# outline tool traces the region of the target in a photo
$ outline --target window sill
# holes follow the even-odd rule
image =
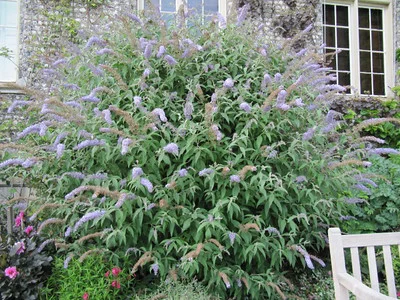
[[[24,94],[26,93],[23,88],[25,85],[23,80],[20,80],[15,83],[13,82],[0,82],[0,94]]]

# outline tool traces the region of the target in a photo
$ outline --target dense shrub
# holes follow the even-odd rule
[[[122,258],[130,260],[137,285],[161,279],[196,278],[211,287],[213,292],[222,296],[273,298],[282,294],[279,284],[285,280],[285,272],[300,265],[314,268],[313,261],[325,265],[316,255],[325,245],[326,228],[348,219],[345,192],[355,183],[354,172],[370,165],[356,152],[346,153],[345,144],[351,140],[361,146],[366,140],[357,140],[358,130],[371,123],[361,123],[357,129],[346,134],[335,133],[339,115],[332,111],[327,112],[325,105],[344,89],[329,83],[333,78],[321,64],[317,49],[305,49],[295,53],[290,47],[311,28],[279,46],[264,44],[262,30],[256,30],[243,22],[246,6],[231,25],[220,16],[204,26],[189,26],[184,11],[178,12],[176,26],[165,27],[158,12],[141,18],[128,14],[115,21],[104,35],[90,37],[85,47],[76,47],[71,55],[55,61],[52,68],[43,71],[49,81],[50,93],[31,91],[32,98],[25,102],[14,102],[9,112],[25,106],[30,113],[29,126],[17,135],[15,144],[2,145],[2,149],[8,149],[0,166],[5,174],[19,174],[37,188],[41,206],[31,204],[30,209],[44,219],[53,217],[41,234],[54,238],[61,254],[74,255],[82,261],[90,255],[101,253],[116,264]]]
[[[51,255],[55,252],[54,247],[49,240],[44,239],[36,233],[38,229],[37,224],[29,221],[24,212],[20,210],[13,223],[13,230],[12,234],[7,234],[6,229],[6,219],[4,206],[0,206],[0,289],[0,299],[37,299],[40,290],[51,272],[51,263],[53,259]]]
[[[346,229],[351,232],[356,233],[378,232],[399,230],[400,226],[400,163],[396,163],[396,157],[391,158],[373,157],[371,159],[372,165],[369,171],[371,172],[369,182],[371,184],[362,197],[364,201],[353,207],[353,214],[356,219],[349,221],[346,225]]]

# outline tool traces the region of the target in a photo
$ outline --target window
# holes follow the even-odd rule
[[[150,3],[156,7],[159,7],[164,19],[168,21],[169,20],[173,19],[174,16],[179,7],[184,4],[190,11],[194,11],[202,16],[202,20],[207,20],[211,18],[215,13],[219,12],[226,17],[226,0],[151,0]],[[148,0],[139,0],[139,9],[146,9],[148,6]]]
[[[18,0],[0,0],[0,48],[6,47],[10,51],[10,59],[0,56],[0,84],[6,82],[16,82],[18,77],[18,71],[17,67],[18,61],[18,36],[19,26],[18,22],[19,18],[18,13]]]
[[[325,49],[327,56],[327,63],[336,72],[337,83],[346,86],[353,87],[348,89],[347,93],[352,94],[370,95],[377,96],[388,96],[391,92],[390,88],[394,86],[394,66],[392,20],[392,1],[380,0],[375,0],[368,3],[347,1],[338,3],[326,4],[323,5],[323,25]]]

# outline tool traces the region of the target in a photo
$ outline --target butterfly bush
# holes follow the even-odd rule
[[[314,267],[312,260],[323,266],[317,255],[325,248],[326,227],[339,225],[351,219],[350,208],[364,203],[363,198],[375,185],[369,176],[353,176],[365,172],[370,156],[398,153],[390,148],[365,148],[371,139],[361,139],[359,133],[363,127],[389,121],[382,119],[366,121],[352,130],[338,132],[342,116],[327,107],[345,89],[334,84],[330,69],[321,65],[317,50],[310,47],[299,52],[292,49],[297,37],[280,45],[266,43],[263,33],[246,20],[247,6],[225,21],[220,14],[204,25],[186,21],[166,26],[156,12],[137,17],[127,13],[111,23],[112,30],[89,38],[78,53],[62,56],[68,62],[57,64],[57,74],[52,84],[59,90],[51,95],[52,102],[33,94],[30,101],[13,103],[8,111],[26,112],[38,118],[28,118],[27,128],[18,133],[14,142],[4,146],[0,168],[1,174],[12,174],[21,170],[38,191],[39,198],[32,209],[35,216],[56,217],[63,220],[47,239],[65,245],[59,250],[83,259],[100,251],[111,259],[132,262],[132,272],[144,280],[175,280],[177,276],[194,277],[208,285],[223,298],[270,298],[278,292],[273,286],[285,281],[284,274],[300,266]],[[40,114],[44,104],[46,110],[55,111],[57,118],[50,113]],[[197,24],[201,30],[192,30],[191,24]],[[350,189],[355,194],[344,199]],[[357,150],[354,158],[345,156]],[[176,18],[188,18],[183,14]]]

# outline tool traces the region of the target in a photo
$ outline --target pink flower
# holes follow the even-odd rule
[[[110,271],[107,271],[104,276],[108,278],[109,277]]]
[[[82,297],[84,300],[88,300],[89,298],[89,294],[86,292],[85,292]]]
[[[34,230],[33,226],[29,225],[30,226],[27,226],[25,230],[24,230],[27,235],[29,236],[32,231]]]
[[[17,227],[21,226],[22,223],[24,218],[24,213],[22,210],[15,219],[15,226]]]
[[[117,289],[121,289],[119,288],[121,287],[119,281],[115,280],[111,283],[111,286]]]
[[[118,276],[118,274],[122,271],[119,267],[116,267],[112,268],[112,273],[114,276]]]
[[[19,248],[17,249],[16,254],[18,254],[18,255],[24,252],[26,248],[25,249],[25,245],[24,242],[18,242],[14,245]]]
[[[4,272],[5,272],[5,276],[9,277],[11,279],[15,279],[16,277],[19,273],[16,268],[17,267],[14,266],[6,268]]]

